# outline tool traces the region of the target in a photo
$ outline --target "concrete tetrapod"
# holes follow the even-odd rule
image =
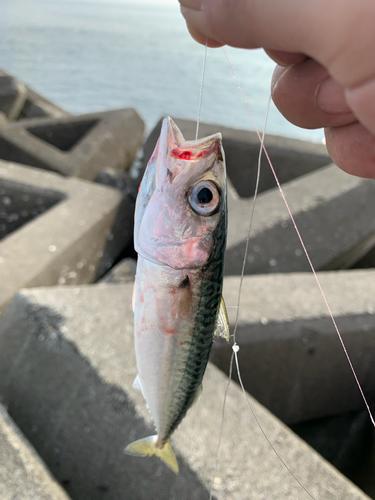
[[[132,238],[133,218],[133,203],[114,189],[72,178],[67,179],[53,173],[0,161],[0,314],[19,288],[44,285],[88,283],[101,276]]]
[[[36,92],[22,82],[0,68],[0,111],[10,120],[16,120],[28,118],[50,117],[59,118],[70,115],[58,106]]]
[[[237,337],[237,341],[241,348],[240,356],[244,361],[242,369],[242,378],[248,391],[283,421],[289,424],[364,409],[364,404],[325,304],[312,273],[288,273],[275,275],[245,276],[242,287]],[[347,271],[319,273],[319,278],[361,383],[370,402],[375,404],[375,270],[352,270]],[[231,325],[234,325],[239,283],[239,277],[226,277],[224,284],[224,293]],[[227,370],[230,354],[225,343],[218,339],[214,344],[211,360],[223,370]]]
[[[152,423],[141,394],[132,388],[136,370],[133,347],[133,317],[131,309],[132,284],[102,284],[97,286],[31,289],[22,291],[14,299],[0,322],[0,390],[13,418],[38,451],[58,479],[70,480],[67,489],[72,499],[89,500],[101,499],[104,491],[108,500],[176,498],[180,500],[209,498],[210,481],[214,480],[214,497],[219,500],[264,500],[303,499],[308,497],[272,452],[254,420],[239,387],[232,382],[229,389],[218,468],[215,473],[215,460],[227,377],[210,363],[205,376],[203,394],[200,400],[189,412],[173,438],[180,466],[180,473],[177,477],[157,459],[134,458],[122,453],[125,445],[152,432]],[[299,479],[315,498],[321,500],[364,500],[369,498],[339,473],[262,406],[249,396],[252,406],[268,437]]]
[[[69,500],[68,496],[51,476],[45,465],[35,451],[22,434],[11,419],[2,405],[0,405],[0,496],[1,500]]]
[[[375,244],[375,181],[351,176],[332,164],[287,183],[282,188],[315,268],[321,270],[348,268],[367,253]],[[310,272],[310,267],[305,257],[290,218],[278,189],[274,188],[258,196],[251,232],[245,274],[263,274],[283,272]],[[228,192],[228,239],[225,266],[227,275],[240,274],[241,270],[252,204],[252,199],[241,198],[230,188]]]
[[[97,113],[57,118],[45,118],[24,120],[3,125],[0,130],[0,158],[71,176],[91,180],[95,178],[100,171],[106,168],[110,168],[116,171],[122,171],[129,167],[133,161],[143,136],[144,124],[142,120],[134,109],[121,109]]]

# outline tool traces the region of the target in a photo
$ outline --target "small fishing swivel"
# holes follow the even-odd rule
[[[240,349],[239,345],[236,343],[234,343],[232,347],[232,348],[235,354],[236,353],[240,350]]]

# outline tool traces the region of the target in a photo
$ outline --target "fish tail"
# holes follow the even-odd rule
[[[133,455],[146,456],[156,455],[174,472],[178,475],[179,468],[175,454],[169,441],[164,444],[160,444],[158,440],[158,436],[157,435],[153,436],[149,436],[131,443],[127,446],[124,451],[129,454]]]

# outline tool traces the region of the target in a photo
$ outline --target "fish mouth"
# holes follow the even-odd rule
[[[223,162],[222,138],[221,134],[217,133],[207,137],[195,140],[186,140],[178,127],[171,117],[168,116],[163,119],[162,126],[156,152],[155,179],[155,188],[159,188],[162,184],[166,176],[174,177],[176,161],[180,167],[188,168],[192,167],[194,163],[202,161],[203,162],[207,161],[209,157],[218,158]]]

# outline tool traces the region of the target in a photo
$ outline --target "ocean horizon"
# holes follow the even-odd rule
[[[137,2],[126,0],[6,0],[0,3],[0,66],[73,114],[86,113],[115,108],[135,107],[146,122],[146,130],[150,131],[161,117],[165,115],[197,120],[204,53],[204,47],[196,43],[188,34],[177,0],[142,0]],[[244,104],[222,49],[208,49],[200,121],[236,128],[254,130],[254,126]],[[242,50],[228,47],[226,51],[248,103],[258,129],[263,128],[274,64],[261,50]],[[306,130],[290,125],[271,104],[267,128],[267,133],[319,142],[323,140],[323,130]]]

